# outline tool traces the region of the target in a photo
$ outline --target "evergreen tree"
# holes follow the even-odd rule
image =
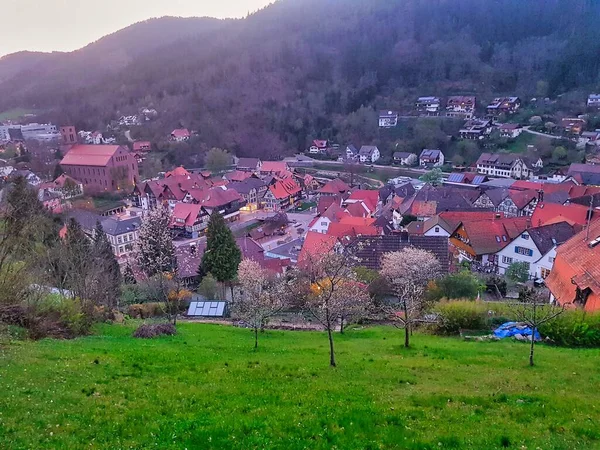
[[[149,277],[160,273],[171,272],[175,272],[177,263],[171,232],[169,226],[171,221],[171,217],[168,209],[159,206],[150,212],[143,222],[139,232],[138,245],[138,263],[143,272]]]
[[[236,277],[238,268],[241,261],[241,252],[235,240],[231,231],[227,226],[223,217],[216,209],[212,214],[209,221],[207,232],[207,246],[203,256],[201,265],[203,273],[210,273],[220,282],[230,282]]]
[[[94,231],[92,251],[97,266],[99,281],[97,284],[98,290],[95,295],[97,303],[113,306],[117,305],[120,297],[121,274],[119,265],[107,236],[98,220]]]

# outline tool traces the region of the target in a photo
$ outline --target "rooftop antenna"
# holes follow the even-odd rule
[[[586,232],[586,241],[589,241],[590,226],[592,213],[593,211],[593,195],[590,195],[590,201],[588,213],[587,217]]]

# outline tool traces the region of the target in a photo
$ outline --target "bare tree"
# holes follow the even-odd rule
[[[267,319],[278,313],[286,305],[286,295],[288,291],[284,285],[286,281],[275,277],[262,268],[259,263],[245,258],[240,264],[238,270],[238,279],[240,287],[236,294],[236,301],[233,305],[233,313],[251,326],[254,332],[255,342],[254,349],[258,349],[258,331],[263,328]]]
[[[370,303],[370,298],[365,287],[356,282],[355,273],[353,269],[353,261],[349,253],[343,252],[329,251],[325,253],[316,252],[306,257],[299,274],[297,291],[304,292],[304,307],[325,329],[328,335],[330,351],[330,366],[336,367],[333,334],[339,321],[342,329],[344,320],[361,315],[367,310]]]
[[[385,313],[395,322],[403,325],[405,332],[405,339],[404,346],[408,348],[410,344],[410,336],[413,326],[424,310],[426,306],[425,294],[429,281],[436,279],[440,276],[440,264],[433,253],[412,247],[408,247],[400,251],[388,253],[383,256],[381,273],[388,281],[398,302],[393,304],[384,303],[382,307]]]
[[[517,321],[525,324],[530,327],[532,331],[530,347],[529,362],[529,366],[534,366],[534,361],[535,337],[539,330],[540,326],[555,319],[565,311],[567,305],[552,304],[544,297],[532,289],[526,288],[521,293],[519,301],[511,304],[511,308]]]

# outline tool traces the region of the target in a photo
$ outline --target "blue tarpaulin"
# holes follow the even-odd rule
[[[513,337],[519,335],[525,337],[530,337],[533,331],[531,327],[523,323],[515,322],[508,322],[503,324],[494,331],[494,335],[500,339],[508,337]],[[534,336],[535,341],[541,340],[541,337],[537,329]]]

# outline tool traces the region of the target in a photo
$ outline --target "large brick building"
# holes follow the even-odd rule
[[[125,146],[111,145],[87,145],[77,144],[70,147],[60,164],[66,174],[82,183],[85,192],[107,192],[123,190],[130,191],[138,180],[139,176],[137,161]]]

